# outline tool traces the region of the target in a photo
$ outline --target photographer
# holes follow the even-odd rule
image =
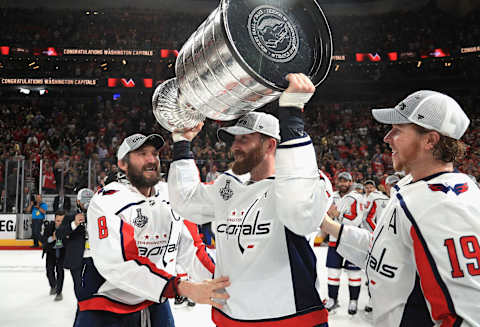
[[[42,223],[45,219],[47,210],[48,209],[48,205],[42,201],[42,194],[37,194],[36,196],[32,196],[30,203],[25,210],[26,213],[32,213],[32,237],[34,241],[34,245],[31,247],[39,247],[39,243]]]
[[[65,256],[64,239],[57,234],[57,230],[60,226],[65,216],[65,211],[57,211],[55,214],[55,221],[45,221],[44,226],[44,231],[41,237],[43,249],[42,258],[46,252],[46,273],[51,288],[50,295],[56,294],[55,301],[59,301],[63,299],[62,293],[64,278],[64,260]]]
[[[66,216],[58,230],[57,234],[59,237],[68,239],[65,245],[66,255],[64,266],[70,270],[74,284],[74,289],[76,297],[78,298],[78,289],[81,284],[81,277],[82,261],[85,251],[88,247],[87,238],[85,227],[86,217],[86,212],[89,203],[94,193],[90,189],[84,188],[79,191],[77,195],[77,214]]]
[[[70,271],[74,285],[74,290],[77,301],[79,296],[79,290],[81,286],[81,276],[84,253],[87,251],[88,247],[87,237],[85,224],[86,220],[86,212],[90,201],[94,194],[94,192],[87,188],[82,188],[77,194],[77,198],[76,202],[77,206],[77,212],[78,213],[66,216],[57,231],[58,237],[67,239],[65,246],[65,256],[64,267],[70,270]],[[77,310],[76,317],[78,313],[78,308]]]

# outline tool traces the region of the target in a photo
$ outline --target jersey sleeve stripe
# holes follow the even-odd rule
[[[199,234],[197,225],[189,221],[185,220],[183,222],[191,235],[194,242],[194,246],[196,247],[196,255],[199,260],[202,264],[210,273],[214,274],[215,266],[212,258],[208,254],[205,249],[205,245],[202,241]]]
[[[357,200],[355,199],[351,206],[350,210],[351,214],[344,214],[343,217],[348,219],[350,220],[354,220],[357,216]]]
[[[375,215],[377,206],[375,201],[374,200],[371,208],[367,216],[366,221],[372,229],[373,230],[375,230],[376,226],[373,220],[373,218]]]
[[[420,277],[421,286],[425,297],[430,304],[431,317],[436,321],[443,321],[442,327],[456,326],[459,318],[456,314],[453,301],[444,281],[442,279],[440,275],[436,264],[424,238],[413,216],[409,210],[402,196],[397,193],[396,195],[400,202],[402,208],[412,225],[410,232],[412,238],[417,270]]]
[[[87,300],[80,301],[78,303],[80,311],[93,310],[99,310],[112,312],[120,314],[125,314],[130,313],[137,312],[145,308],[154,303],[155,302],[149,301],[144,301],[138,304],[134,305],[129,305],[118,302],[107,298],[102,296],[95,296]]]

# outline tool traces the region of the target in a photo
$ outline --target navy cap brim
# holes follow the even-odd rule
[[[221,141],[228,143],[232,143],[235,135],[245,135],[255,133],[256,131],[239,126],[234,125],[236,126],[225,127],[219,128],[217,131],[217,138]]]
[[[401,114],[394,108],[388,108],[384,109],[372,109],[372,114],[375,120],[381,123],[393,125],[394,124],[405,124],[412,123],[409,119]]]

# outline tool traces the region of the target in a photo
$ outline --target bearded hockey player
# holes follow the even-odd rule
[[[214,184],[206,185],[200,183],[198,171],[190,151],[190,141],[199,131],[201,126],[183,133],[174,133],[174,161],[171,165],[168,182],[172,207],[182,214],[192,218],[197,224],[215,220],[217,259],[215,276],[229,276],[232,285],[227,288],[230,298],[221,309],[213,308],[212,319],[217,326],[327,326],[327,314],[317,290],[316,261],[315,256],[305,236],[315,231],[331,203],[331,185],[324,175],[320,180],[312,140],[303,130],[302,108],[311,96],[315,89],[311,81],[303,74],[288,74],[289,86],[280,98],[279,120],[271,115],[259,112],[251,112],[238,120],[235,126],[220,129],[217,134],[221,139],[229,141],[235,160],[232,174],[224,174],[218,177]],[[250,180],[243,184],[236,176],[250,172]]]
[[[214,264],[205,251],[204,243],[194,242],[193,234],[197,233],[197,226],[184,220],[170,208],[166,183],[160,182],[159,149],[163,146],[164,142],[160,135],[154,134],[147,137],[136,133],[126,138],[120,146],[117,154],[119,168],[125,172],[126,179],[110,183],[96,193],[90,203],[87,214],[88,222],[87,226],[90,248],[82,274],[83,287],[80,292],[79,313],[76,326],[138,326],[139,311],[148,307],[152,326],[173,326],[173,318],[166,299],[179,295],[188,297],[199,303],[208,303],[221,307],[218,303],[211,301],[211,297],[228,298],[225,293],[215,295],[215,290],[222,289],[229,284],[227,277],[198,283],[182,281],[174,274],[177,261],[197,280],[211,279],[214,269]]]

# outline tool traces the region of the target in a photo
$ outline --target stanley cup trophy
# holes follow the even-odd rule
[[[171,131],[194,127],[207,117],[216,120],[234,120],[277,99],[288,86],[285,75],[289,73],[303,73],[308,76],[316,86],[323,82],[330,69],[332,53],[332,39],[330,29],[324,14],[315,0],[221,0],[220,4],[189,38],[180,51],[175,64],[176,77],[168,80],[157,87],[153,96],[153,112],[158,122],[166,129]]]

